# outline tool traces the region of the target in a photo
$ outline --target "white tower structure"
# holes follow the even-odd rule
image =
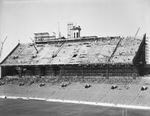
[[[67,24],[67,38],[69,39],[73,38],[73,32],[72,27],[73,29],[73,23],[71,22]]]
[[[76,27],[77,26],[73,26],[72,31],[73,29],[73,38],[80,38],[80,33],[81,29],[80,26]]]

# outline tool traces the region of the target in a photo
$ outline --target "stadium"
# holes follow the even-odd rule
[[[86,36],[80,36],[81,26],[74,26],[73,23],[68,23],[68,38],[62,37],[56,38],[55,35],[50,36],[48,32],[40,33],[35,33],[34,39],[33,43],[19,43],[1,63],[1,69],[0,90],[4,92],[1,93],[2,96],[14,96],[32,98],[43,98],[47,100],[62,101],[71,102],[90,103],[94,103],[98,105],[114,106],[123,107],[127,106],[131,108],[143,108],[150,109],[150,94],[149,85],[150,83],[148,78],[149,68],[146,63],[147,59],[147,53],[148,47],[147,43],[148,39],[145,34],[141,37],[133,36],[135,37],[127,36],[129,37],[113,36],[108,37]],[[9,85],[13,85],[16,87],[13,88]]]

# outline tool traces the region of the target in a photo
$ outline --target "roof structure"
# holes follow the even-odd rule
[[[79,39],[73,42],[74,41],[65,41],[67,40],[59,41],[55,41],[47,43],[40,44],[36,44],[36,47],[39,52],[37,53],[32,43],[24,44],[18,44],[14,50],[3,60],[2,65],[2,66],[15,65],[57,65],[78,64],[95,64],[116,63],[126,63],[133,64],[133,60],[135,56],[139,49],[140,45],[142,42],[143,38],[137,38],[129,37],[125,38],[117,37],[100,37],[102,38],[83,39]]]

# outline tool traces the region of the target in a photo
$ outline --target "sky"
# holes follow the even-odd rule
[[[67,23],[72,22],[76,25],[80,25],[82,30],[81,31],[81,36],[85,36],[87,35],[104,37],[109,36],[135,36],[136,31],[140,26],[140,30],[137,36],[142,36],[146,33],[149,38],[150,36],[150,0],[0,0],[0,40],[3,41],[7,35],[8,37],[4,44],[2,54],[1,60],[6,57],[8,53],[10,53],[13,48],[19,43],[17,42],[24,43],[31,42],[30,37],[34,39],[34,33],[41,32],[49,32],[52,36],[52,32],[56,32],[58,37],[58,27],[59,27],[62,35],[67,37]]]

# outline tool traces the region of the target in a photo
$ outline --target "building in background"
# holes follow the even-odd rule
[[[81,29],[80,26],[74,26],[73,23],[68,23],[67,26],[67,38],[69,39],[80,38],[80,33]]]
[[[56,36],[55,35],[51,36],[50,36],[48,32],[44,32],[42,33],[34,33],[35,37],[34,38],[36,43],[41,42],[47,42],[51,40],[55,40],[56,38]]]
[[[73,30],[73,38],[80,38],[80,33],[81,29],[80,26],[76,27],[77,26],[72,26],[74,27],[70,30]]]
[[[72,31],[73,27],[73,23],[71,22],[72,23],[68,23],[67,26],[67,38],[69,39],[73,38],[73,29]]]

